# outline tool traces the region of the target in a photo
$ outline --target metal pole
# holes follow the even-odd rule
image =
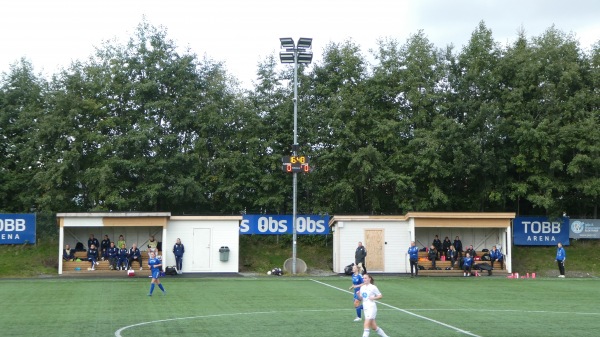
[[[293,177],[293,243],[292,270],[293,275],[295,275],[297,270],[296,266],[297,252],[297,231],[296,226],[297,204],[297,172],[293,172]],[[294,50],[294,116],[294,122],[293,151],[293,156],[296,157],[297,155],[297,151],[296,147],[297,141],[297,76],[298,63],[297,61],[298,55],[298,50],[295,45]]]

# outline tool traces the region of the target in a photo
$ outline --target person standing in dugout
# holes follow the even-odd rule
[[[363,246],[362,242],[358,241],[358,246],[355,252],[355,264],[357,265],[361,264],[362,266],[363,273],[367,273],[367,269],[365,261],[367,254],[366,248]]]
[[[108,259],[108,250],[110,247],[111,242],[108,236],[109,235],[104,235],[104,239],[101,242],[100,249],[101,259],[104,260]]]
[[[411,271],[411,277],[416,276],[418,276],[418,252],[419,250],[414,241],[411,241],[411,245],[408,249],[408,252]],[[413,271],[414,268],[414,273]]]
[[[462,242],[459,237],[458,234],[455,238],[453,245],[457,253],[457,255],[456,255],[459,260],[463,257],[463,247]]]
[[[435,248],[437,256],[437,258],[441,258],[441,255],[443,251],[443,246],[441,241],[438,236],[439,235],[435,235],[435,237],[432,243],[432,244]]]
[[[177,238],[176,242],[173,248],[173,253],[175,257],[176,261],[177,274],[181,274],[182,272],[182,261],[183,255],[185,251],[184,246],[181,242],[180,238]]]

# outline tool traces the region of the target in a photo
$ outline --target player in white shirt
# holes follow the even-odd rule
[[[359,297],[362,301],[364,316],[365,316],[363,337],[368,337],[370,333],[370,329],[373,329],[379,336],[388,337],[382,329],[378,327],[376,322],[377,310],[376,301],[382,298],[382,295],[378,288],[374,283],[375,280],[368,274],[364,274],[363,277],[364,285],[360,287]]]

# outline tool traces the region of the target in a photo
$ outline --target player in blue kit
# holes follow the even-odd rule
[[[362,275],[362,267],[355,265],[352,268],[353,273],[352,276],[352,285],[349,289],[353,291],[354,299],[354,306],[356,310],[357,316],[354,320],[356,322],[361,321],[361,312],[363,307],[359,298],[358,292],[363,284],[364,283]]]
[[[161,290],[165,296],[166,292],[162,285],[160,281],[160,274],[162,267],[162,263],[161,259],[156,258],[155,252],[150,250],[149,255],[148,266],[151,271],[151,277],[152,277],[150,289],[148,296],[152,296],[156,284]]]
[[[464,259],[463,260],[463,276],[467,277],[470,276],[471,276],[471,271],[473,260],[473,259],[470,255],[470,253],[466,253],[466,255]]]

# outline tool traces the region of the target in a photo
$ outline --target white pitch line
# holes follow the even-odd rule
[[[482,337],[470,332],[436,320],[423,316],[414,313],[379,301],[376,302],[382,305],[402,312],[431,322],[437,324],[441,325],[448,328],[463,334],[468,335],[474,337]],[[332,288],[346,293],[353,294],[348,291],[323,282],[312,279],[312,281]]]
[[[289,312],[287,311],[262,311],[260,312],[251,312],[239,313],[219,314],[197,316],[182,317],[166,319],[142,322],[123,327],[115,331],[115,337],[122,337],[121,332],[128,329],[140,326],[158,323],[164,322],[168,322],[172,321],[193,319],[208,318],[214,318],[232,316],[253,315],[268,314]],[[308,309],[304,310],[288,311],[291,312],[321,312],[342,311],[346,311],[350,309]]]
[[[581,315],[600,316],[600,312],[565,312],[557,311],[535,310],[529,310],[507,309],[476,309],[454,308],[447,309],[441,308],[416,308],[412,309],[407,309],[414,311],[450,311],[454,312],[458,311],[469,312],[485,312],[496,313],[500,312],[515,313],[532,313],[553,314],[566,315],[564,314],[573,315]]]

